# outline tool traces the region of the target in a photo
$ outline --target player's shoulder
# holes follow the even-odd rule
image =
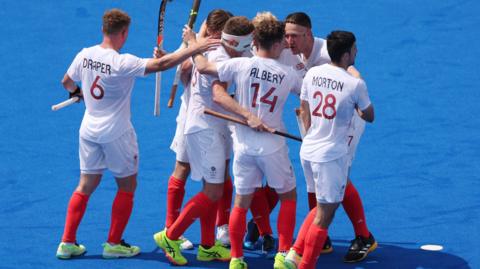
[[[209,61],[214,62],[224,61],[229,59],[231,58],[224,48],[222,47],[224,46],[217,46],[216,48],[210,51],[206,52],[206,55],[205,55]]]

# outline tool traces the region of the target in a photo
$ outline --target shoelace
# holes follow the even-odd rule
[[[122,239],[120,243],[121,246],[124,246],[128,248],[131,248],[131,245],[127,243]]]

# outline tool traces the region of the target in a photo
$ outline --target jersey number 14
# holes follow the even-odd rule
[[[271,99],[269,99],[275,90],[276,89],[275,87],[271,87],[264,95],[260,97],[260,102],[266,104],[270,105],[270,107],[269,112],[273,112],[278,99],[278,98],[279,97],[274,95]],[[258,83],[252,83],[250,88],[253,88],[254,92],[252,100],[252,107],[256,108],[257,104],[257,101],[258,95],[260,88],[260,84]]]

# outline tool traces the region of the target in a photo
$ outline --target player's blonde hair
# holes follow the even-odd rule
[[[103,16],[102,31],[104,34],[116,34],[120,32],[126,27],[130,26],[131,19],[129,15],[125,12],[119,9],[113,8],[115,9],[108,10],[105,12]]]
[[[258,12],[254,18],[252,20],[253,25],[256,27],[258,27],[259,23],[263,21],[278,21],[277,17],[272,13],[268,11],[264,11],[262,12]]]

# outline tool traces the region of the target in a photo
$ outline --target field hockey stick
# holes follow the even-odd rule
[[[228,115],[218,112],[205,108],[203,113],[219,118],[237,123],[242,125],[249,126],[247,122],[244,120]],[[302,142],[302,138],[292,135],[291,134],[275,130],[275,131],[271,133],[278,135],[295,140]]]
[[[173,105],[178,85],[180,79],[181,67],[179,64],[176,69],[176,71],[173,84],[171,89],[170,96],[167,106],[169,108],[173,107]],[[188,26],[192,29],[197,17],[199,8],[200,6],[201,0],[194,0],[192,5],[192,9],[191,9],[188,22]],[[182,44],[181,49],[185,48],[187,44],[183,43]]]
[[[75,103],[79,101],[81,97],[75,96],[71,98],[55,105],[52,105],[51,109],[52,111],[56,111],[63,108]]]
[[[302,138],[304,138],[306,134],[306,130],[305,125],[303,121],[300,116],[301,110],[299,108],[295,108],[295,112],[296,116],[297,124]]]
[[[164,23],[164,19],[167,1],[168,0],[162,0],[160,5],[159,12],[158,22],[157,37],[157,46],[160,51],[163,49],[163,39]],[[156,75],[155,94],[154,115],[155,116],[159,116],[160,114],[160,106],[161,84],[161,72],[157,72]]]

